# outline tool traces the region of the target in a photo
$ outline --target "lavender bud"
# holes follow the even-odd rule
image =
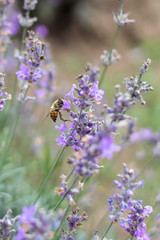
[[[121,11],[117,14],[118,13],[113,13],[113,19],[116,24],[121,27],[125,26],[125,25],[130,23],[134,23],[136,21],[133,19],[128,19],[128,17],[130,13],[123,13],[123,11]]]
[[[151,59],[148,58],[146,62],[145,61],[141,68],[139,68],[139,72],[141,76],[142,75],[146,72],[148,71],[149,66],[151,63]]]
[[[104,50],[103,53],[100,58],[101,58],[101,60],[104,66],[108,66],[108,65],[116,63],[120,58],[120,56],[116,50],[114,49],[113,48],[111,55],[108,51]]]
[[[38,2],[38,0],[24,0],[24,9],[27,10],[34,10]]]

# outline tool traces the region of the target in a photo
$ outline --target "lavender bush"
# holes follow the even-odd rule
[[[134,75],[125,78],[115,86],[115,93],[113,97],[113,105],[108,102],[103,86],[111,84],[106,81],[107,69],[121,59],[115,47],[119,31],[127,25],[135,22],[124,9],[125,0],[119,0],[119,10],[113,13],[113,20],[116,25],[116,29],[110,49],[104,50],[100,58],[101,69],[88,63],[84,72],[76,77],[76,81],[68,92],[60,85],[60,89],[67,92],[56,97],[57,92],[56,79],[57,69],[51,53],[51,47],[46,40],[48,30],[46,26],[42,24],[35,26],[37,19],[34,15],[34,11],[38,5],[38,1],[24,0],[22,13],[15,1],[0,0],[0,60],[1,64],[0,83],[0,115],[1,119],[0,154],[0,239],[7,240],[74,240],[88,239],[96,240],[111,239],[128,239],[146,240],[159,238],[159,187],[157,183],[159,175],[155,170],[158,169],[160,154],[160,133],[148,128],[138,128],[138,123],[132,115],[131,109],[135,109],[141,105],[143,109],[147,100],[147,93],[154,90],[150,82],[146,77],[149,71],[151,59],[146,58]],[[148,171],[155,171],[156,182],[153,193],[144,178],[149,178],[153,173]],[[125,161],[121,167],[116,167],[122,156]],[[144,158],[143,164],[138,164],[136,159]],[[15,13],[18,17],[16,21],[10,20]],[[106,202],[108,196],[108,203],[102,206],[101,198]],[[114,186],[112,182],[112,178],[116,179],[116,173],[119,180],[114,180]],[[57,5],[62,1],[51,1]],[[143,146],[149,148],[145,152]],[[46,121],[52,123],[46,126]],[[14,30],[21,29],[20,33]],[[151,195],[147,198],[149,190]],[[46,118],[46,113],[51,119]],[[149,158],[144,154],[149,153]],[[143,172],[148,172],[145,177]],[[156,168],[150,164],[156,164]],[[100,187],[104,190],[99,192]],[[49,128],[49,135],[46,129]],[[132,154],[133,149],[136,154]]]

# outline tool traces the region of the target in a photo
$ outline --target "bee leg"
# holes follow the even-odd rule
[[[49,115],[49,112],[43,120],[43,123]]]
[[[73,122],[71,120],[67,120],[63,119],[62,114],[63,113],[59,112],[59,116],[60,118],[64,123],[68,121]]]

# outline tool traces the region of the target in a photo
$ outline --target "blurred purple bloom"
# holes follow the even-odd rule
[[[30,206],[29,208],[25,207],[23,207],[22,211],[22,215],[21,213],[19,220],[21,224],[28,223],[30,223],[34,220],[35,216],[36,210],[35,206]]]
[[[142,129],[138,132],[136,132],[131,135],[130,140],[131,143],[134,143],[142,141],[142,142],[145,141],[152,142],[154,143],[158,141],[159,139],[160,141],[160,135],[156,133],[155,133],[150,129]]]
[[[37,35],[41,38],[44,38],[48,35],[49,31],[47,27],[43,24],[39,24],[41,25],[37,25],[35,29],[35,32],[39,34]]]
[[[53,238],[52,229],[52,220],[53,216],[50,214],[41,209],[36,214],[36,210],[34,206],[30,206],[29,208],[25,207],[23,207],[22,213],[18,222],[18,231],[16,236],[16,240],[22,240],[39,239],[43,240],[47,239],[51,239]]]

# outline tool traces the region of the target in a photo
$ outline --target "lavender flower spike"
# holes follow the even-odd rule
[[[122,11],[121,10],[118,14],[116,13],[113,14],[113,19],[116,24],[120,27],[122,27],[130,23],[134,23],[136,21],[133,19],[129,19],[128,17],[130,13],[125,13]]]
[[[3,111],[6,100],[11,100],[11,95],[6,92],[3,91],[3,90],[5,87],[5,83],[4,79],[5,81],[4,77],[5,79],[5,74],[1,73],[0,74],[0,111]]]
[[[24,3],[24,9],[27,10],[34,10],[38,2],[38,0],[25,0]]]
[[[10,210],[8,210],[7,214],[2,218],[4,219],[0,219],[0,239],[7,240],[9,240],[13,232],[16,232],[15,228],[14,230],[14,225],[17,220],[18,220],[18,216],[14,218],[11,218],[10,214],[13,212]]]
[[[111,213],[111,214],[109,217],[111,221],[115,222],[120,221],[121,217],[132,204],[132,197],[135,193],[135,191],[139,186],[142,187],[143,187],[143,181],[135,182],[134,183],[135,175],[134,170],[132,169],[128,169],[126,165],[127,164],[123,164],[124,168],[123,173],[123,175],[119,174],[117,176],[119,177],[119,181],[117,180],[114,181],[114,183],[121,192],[113,195],[113,198],[109,198],[108,200],[110,208],[109,209]]]

